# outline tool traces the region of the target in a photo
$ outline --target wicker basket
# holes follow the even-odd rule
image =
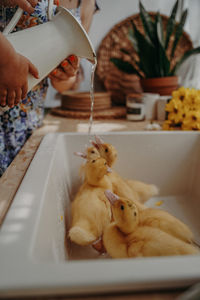
[[[131,21],[135,21],[134,22],[140,32],[144,34],[144,32],[141,20],[139,14],[135,14],[127,18],[114,26],[108,33],[102,41],[99,47],[97,55],[98,62],[96,74],[103,83],[105,87],[111,94],[112,99],[115,103],[120,104],[125,104],[126,93],[137,92],[137,93],[142,92],[138,76],[134,75],[129,75],[124,73],[120,71],[110,62],[110,58],[113,57],[123,58],[125,60],[130,61],[129,56],[121,52],[120,49],[123,48],[133,53],[136,59],[138,54],[135,52],[131,43],[127,36],[128,30],[131,26]],[[189,35],[184,32],[177,46],[175,53],[174,58],[171,63],[172,68],[176,62],[183,54],[186,51],[193,48],[193,46]],[[164,15],[161,15],[163,22],[164,30],[166,27],[168,17]],[[173,42],[174,36],[171,36],[167,53],[170,53],[171,47]],[[151,12],[150,15],[154,18],[157,13]]]

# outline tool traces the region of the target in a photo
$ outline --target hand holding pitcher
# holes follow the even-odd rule
[[[0,63],[0,105],[4,106],[8,105],[10,108],[18,104],[20,100],[25,98],[27,93],[28,85],[28,73],[32,74],[35,78],[39,78],[37,68],[26,58],[24,56],[17,53],[12,46],[2,34],[0,34],[0,48],[1,52]],[[9,7],[13,7],[18,6],[28,13],[30,14],[34,12],[34,9],[38,2],[38,0],[0,0],[0,5]]]
[[[78,84],[78,79],[79,79],[77,75],[79,75],[80,58],[74,55],[70,55],[63,61],[62,61],[60,65],[56,68],[49,74],[49,78],[51,79],[52,86],[61,93],[65,90],[72,89],[73,89],[76,84]]]

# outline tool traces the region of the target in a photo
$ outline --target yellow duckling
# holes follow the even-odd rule
[[[105,159],[109,167],[110,166],[114,163],[114,162],[117,157],[117,152],[115,148],[110,144],[100,144],[100,140],[97,136],[96,139],[96,143],[92,141],[92,142],[94,146],[92,147],[87,148],[86,153],[82,152],[75,152],[75,154],[87,160],[88,161],[94,158],[101,157]],[[129,186],[117,173],[112,171],[109,175],[110,179],[112,183],[113,191],[118,194],[124,196],[134,199],[134,201],[138,202],[138,197],[137,193],[133,192]],[[143,209],[143,205],[141,206],[139,202],[138,205],[142,207]],[[80,171],[84,171],[82,170],[84,167]]]
[[[194,246],[179,239],[164,231],[158,228],[140,224],[140,216],[141,212],[139,212],[136,205],[131,201],[127,199],[119,197],[110,191],[105,191],[105,194],[111,204],[112,213],[114,221],[108,225],[103,234],[103,241],[105,248],[110,256],[114,258],[142,257],[153,256],[160,256],[194,254],[199,254],[198,249]]]
[[[155,185],[143,183],[143,182],[131,180],[126,180],[121,177],[117,172],[111,171],[113,172],[109,175],[111,179],[113,186],[113,192],[120,196],[130,198],[128,199],[132,199],[138,204],[139,208],[139,209],[143,209],[146,207],[140,204],[145,202],[150,198],[158,194],[158,189]],[[114,146],[110,144],[106,143],[103,142],[99,137],[95,136],[95,141],[96,142],[92,141],[93,146],[95,146],[99,152],[100,156],[106,159],[107,162],[110,167],[114,164],[117,158],[117,152]]]
[[[87,160],[90,160],[95,159],[100,157],[99,151],[98,151],[96,147],[93,146],[91,147],[86,148],[86,153],[84,152],[74,152],[74,154],[83,158]]]
[[[95,141],[96,142],[92,141],[91,142],[95,148],[96,147],[101,157],[104,157],[102,158],[106,159],[107,163],[111,168],[113,165],[117,159],[117,151],[115,147],[111,144],[105,143],[104,142],[100,137],[96,136],[95,137]]]
[[[112,185],[107,174],[111,171],[108,167],[105,159],[101,158],[96,158],[98,159],[88,160],[84,168],[85,175],[85,179],[83,184],[80,188],[75,198],[72,202],[71,209],[71,227],[69,231],[69,238],[74,242],[82,246],[91,244],[98,240],[102,235],[104,229],[108,224],[111,220],[111,211],[110,204],[107,198],[105,197],[104,190],[108,188],[112,190]]]

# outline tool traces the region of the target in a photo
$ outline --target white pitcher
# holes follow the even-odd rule
[[[45,23],[29,28],[20,31],[7,34],[13,27],[14,23],[18,20],[22,12],[20,8],[16,13],[15,21],[10,23],[11,27],[3,32],[5,36],[10,42],[17,52],[29,59],[37,68],[39,72],[39,79],[34,78],[30,73],[28,76],[28,91],[29,91],[44,78],[64,60],[68,56],[72,54],[87,59],[93,63],[95,63],[96,55],[89,38],[85,30],[72,14],[70,11],[60,6],[57,14],[51,18],[51,20]]]

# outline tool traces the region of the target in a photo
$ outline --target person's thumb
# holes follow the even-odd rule
[[[39,79],[39,74],[37,69],[29,60],[29,73],[33,75],[35,78]]]

